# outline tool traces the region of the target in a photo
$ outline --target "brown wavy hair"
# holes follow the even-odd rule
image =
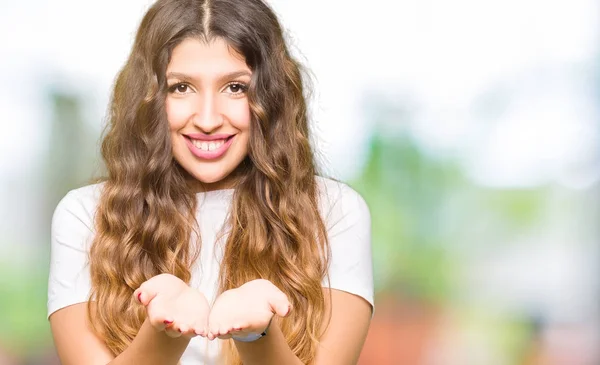
[[[220,271],[219,290],[223,292],[258,278],[268,279],[288,295],[294,309],[290,315],[278,322],[292,351],[306,364],[314,360],[325,314],[322,280],[327,276],[329,250],[326,229],[318,208],[317,171],[310,142],[303,76],[300,65],[290,56],[281,27],[273,11],[260,0],[158,0],[148,11],[140,24],[130,56],[116,79],[110,107],[109,121],[101,149],[107,172],[96,216],[96,233],[90,253],[92,297],[97,305],[88,304],[88,312],[93,328],[115,356],[125,350],[136,335],[145,318],[145,311],[132,298],[132,292],[145,281],[160,273],[170,273],[189,283],[191,276],[190,268],[198,257],[199,247],[191,244],[191,237],[201,238],[195,216],[197,201],[189,175],[173,158],[165,107],[167,91],[166,70],[173,49],[185,39],[192,37],[208,42],[220,37],[242,55],[253,73],[248,92],[251,120],[248,156],[236,170],[237,181],[227,224],[226,246]],[[229,364],[242,364],[231,341],[226,341],[223,356]]]

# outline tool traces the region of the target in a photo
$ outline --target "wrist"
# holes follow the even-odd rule
[[[277,322],[275,320],[270,327],[267,335],[254,342],[248,343],[233,341],[236,348],[241,358],[243,364],[252,365],[258,364],[262,365],[271,364],[302,365],[298,358],[290,348]]]
[[[265,331],[261,333],[250,333],[244,336],[238,336],[232,335],[231,337],[234,341],[247,343],[249,342],[253,342],[265,336],[266,336],[266,331]]]
[[[264,330],[260,333],[250,333],[244,336],[238,336],[232,335],[232,337],[231,337],[234,341],[243,342],[253,342],[267,335],[267,332],[269,329],[273,320],[274,315],[269,322]]]

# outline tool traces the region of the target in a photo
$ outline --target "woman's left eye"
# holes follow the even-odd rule
[[[245,84],[237,82],[233,83],[231,83],[227,85],[226,89],[232,94],[241,94],[246,92],[247,91],[247,87]]]

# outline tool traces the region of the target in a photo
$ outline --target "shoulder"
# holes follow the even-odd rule
[[[97,204],[105,182],[100,183],[92,184],[88,185],[68,191],[66,195],[62,198],[59,204],[60,205],[80,204],[87,205]]]
[[[345,183],[325,177],[317,176],[316,179],[319,192],[319,198],[323,204],[340,204],[351,205],[362,205],[366,207],[366,203],[362,196],[356,191]]]
[[[62,198],[55,208],[52,220],[52,224],[53,230],[60,228],[66,225],[70,226],[74,224],[83,225],[91,230],[93,227],[93,222],[98,203],[104,183],[97,183],[71,190]]]
[[[74,304],[88,301],[91,285],[88,265],[88,256],[95,232],[94,225],[94,218],[101,191],[103,184],[93,184],[69,191],[60,201],[56,207],[52,218],[50,246],[50,264],[48,286],[48,316],[60,309]]]
[[[374,302],[374,292],[371,241],[371,218],[368,205],[360,194],[346,184],[330,179],[318,178],[318,184],[320,191],[320,204],[321,214],[327,229],[330,250],[328,275],[323,281],[323,286],[353,294],[363,298],[373,306]]]
[[[370,210],[364,198],[356,191],[345,183],[324,177],[316,176],[319,193],[319,203],[322,216],[326,223],[329,231],[333,229],[337,226],[345,227],[359,223],[370,225]]]

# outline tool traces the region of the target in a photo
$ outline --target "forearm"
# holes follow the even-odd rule
[[[177,365],[190,340],[182,337],[176,338],[168,337],[165,332],[157,332],[147,319],[143,324],[138,334],[126,350],[109,363],[109,365],[128,365],[133,364],[156,365]]]
[[[291,350],[285,339],[281,330],[274,320],[270,327],[267,335],[253,342],[244,342],[234,341],[236,347],[244,365],[278,365],[282,364],[297,365],[303,365]]]

